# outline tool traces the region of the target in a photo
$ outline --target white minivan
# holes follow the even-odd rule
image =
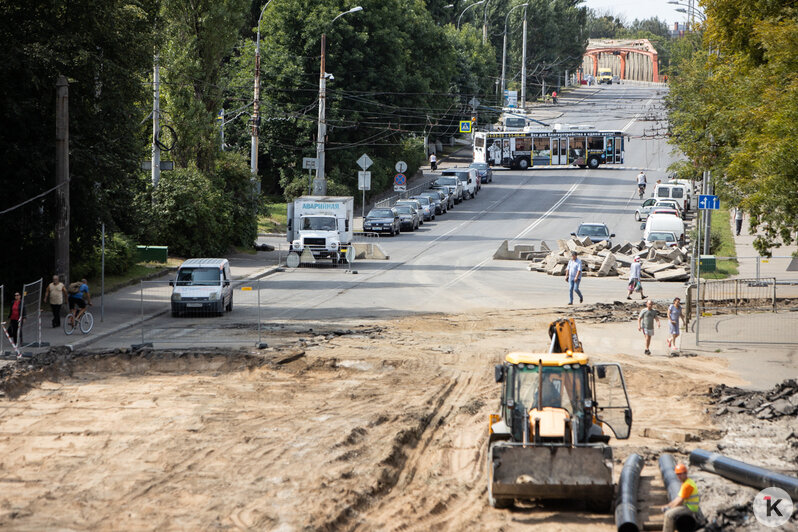
[[[171,297],[171,310],[172,316],[178,316],[183,313],[222,314],[226,311],[232,311],[233,305],[233,294],[229,261],[222,258],[200,258],[185,260],[178,269],[176,279],[170,281],[173,291]]]
[[[672,183],[666,184],[657,184],[652,195],[658,200],[665,199],[670,199],[678,201],[681,207],[681,212],[686,212],[689,208],[689,196],[688,187],[682,184]]]
[[[649,234],[653,232],[672,232],[680,245],[684,245],[684,223],[680,217],[669,214],[655,214],[648,215],[648,217],[644,225],[643,239],[649,242]]]

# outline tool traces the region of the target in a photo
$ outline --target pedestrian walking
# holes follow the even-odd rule
[[[435,153],[434,152],[430,154],[429,159],[429,160],[432,172],[433,171],[437,170],[437,157]]]
[[[578,253],[574,251],[571,259],[568,263],[566,270],[566,280],[569,284],[569,301],[568,305],[572,305],[574,292],[575,290],[579,298],[581,304],[583,301],[583,296],[579,288],[579,285],[581,281],[582,271],[582,262],[578,257]]]
[[[641,280],[641,269],[642,265],[640,257],[636,256],[633,261],[630,270],[627,299],[631,300],[632,293],[636,290],[640,292],[641,300],[647,297],[643,294],[643,290]]]
[[[680,328],[679,321],[681,318],[686,328],[686,321],[680,305],[680,298],[676,297],[668,308],[669,330],[668,346],[673,350],[677,350],[677,340],[680,334]]]
[[[22,298],[20,293],[16,291],[8,318],[8,322],[7,333],[15,347],[21,343],[22,339],[21,329],[20,325],[24,322],[25,316],[25,310],[23,306]]]
[[[654,334],[654,323],[656,320],[657,327],[660,328],[660,323],[658,311],[653,307],[653,303],[650,299],[646,304],[645,308],[640,311],[638,318],[638,330],[643,332],[645,339],[645,349],[644,354],[649,355],[651,354],[650,347],[651,340]]]
[[[52,328],[60,327],[61,308],[68,296],[65,285],[61,282],[58,275],[54,275],[51,283],[46,288],[44,295],[44,304],[49,304],[53,315],[52,324]]]
[[[558,93],[555,91],[553,91],[552,94],[552,100],[554,104],[557,104],[558,102],[557,97],[558,99]]]
[[[741,231],[743,222],[743,211],[739,206],[735,208],[734,216],[736,229],[736,236],[740,236]]]
[[[682,482],[678,495],[666,505],[661,507],[662,512],[665,512],[662,532],[674,532],[678,519],[683,516],[691,516],[695,519],[696,523],[700,523],[704,521],[699,505],[700,499],[698,487],[694,481],[688,477],[687,468],[682,462],[675,466],[674,471],[680,482]]]

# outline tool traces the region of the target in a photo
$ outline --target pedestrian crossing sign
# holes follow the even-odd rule
[[[472,129],[472,122],[470,121],[460,121],[459,124],[459,131],[462,133],[471,133]]]

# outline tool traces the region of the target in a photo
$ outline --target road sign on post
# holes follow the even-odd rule
[[[459,124],[459,129],[460,133],[471,133],[472,127],[472,122],[470,121],[460,121]]]
[[[406,190],[406,176],[401,173],[397,173],[394,178],[394,191],[405,192]]]
[[[396,171],[399,173],[403,173],[407,170],[407,166],[406,162],[402,161],[398,161],[395,166]]]
[[[302,165],[303,169],[311,170],[316,169],[318,159],[316,158],[308,158],[306,156],[303,160]]]
[[[715,195],[699,195],[699,199],[698,204],[699,209],[710,210],[718,210],[720,207],[719,197]]]
[[[358,171],[358,190],[366,191],[371,189],[371,172],[367,171]]]
[[[357,161],[357,163],[364,171],[368,169],[373,163],[373,161],[369,158],[367,154],[364,153]]]

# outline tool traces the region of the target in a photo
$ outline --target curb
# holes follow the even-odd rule
[[[77,347],[85,347],[103,339],[139,324],[161,316],[169,312],[169,309],[164,309],[143,318],[138,318],[119,325],[109,330],[70,344],[63,344],[72,351]],[[258,271],[247,277],[236,280],[239,281],[258,280],[283,270],[281,265],[276,265]],[[140,281],[146,280],[142,278]]]

